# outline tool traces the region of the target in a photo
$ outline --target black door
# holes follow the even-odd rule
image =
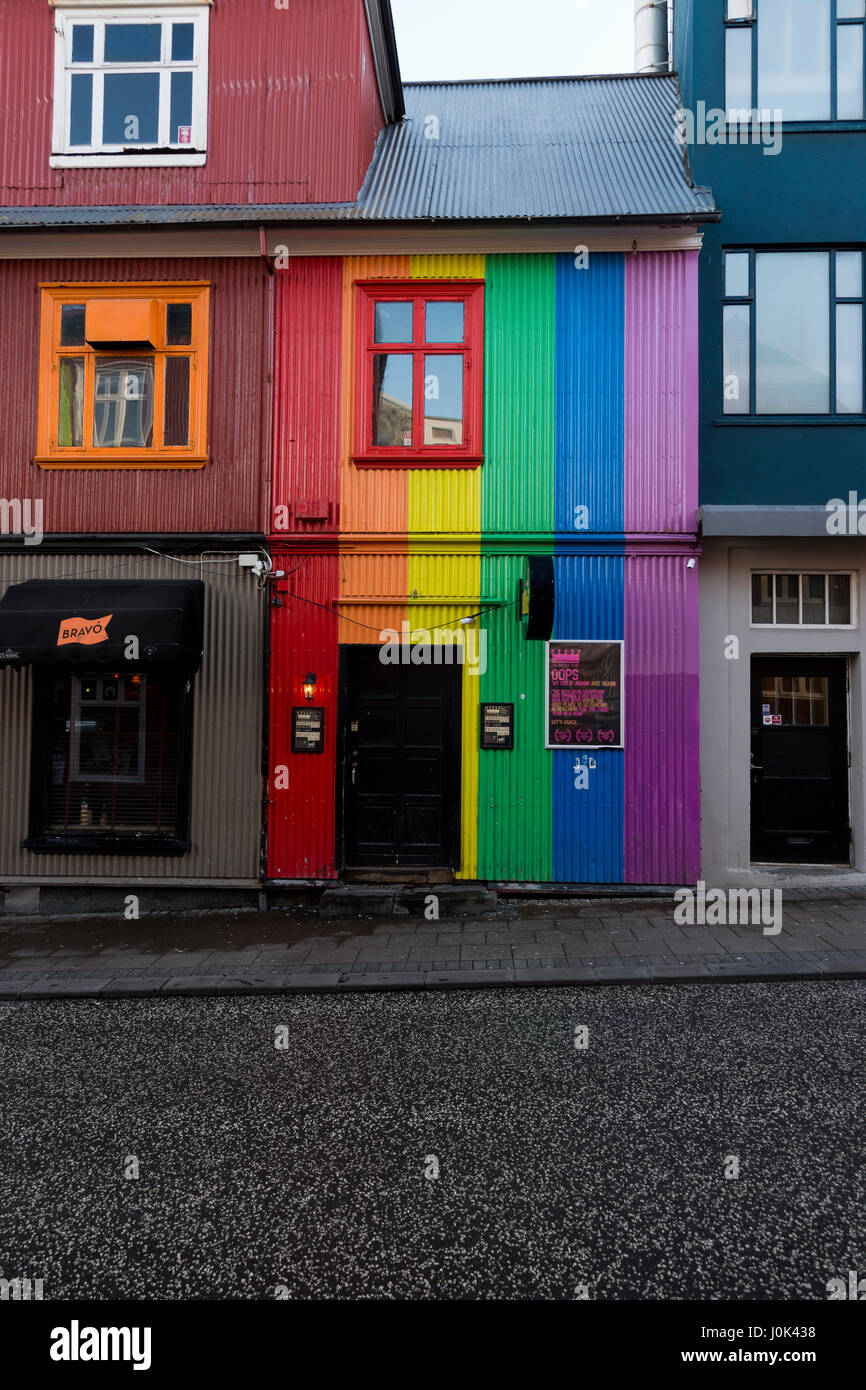
[[[378,647],[345,646],[341,652],[341,696],[344,862],[347,867],[458,867],[459,823],[460,666],[381,664]]]
[[[752,661],[751,730],[751,854],[754,861],[850,864],[846,687],[846,663],[843,659],[761,657]]]

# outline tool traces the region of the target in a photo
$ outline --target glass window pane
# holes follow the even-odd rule
[[[424,445],[445,446],[459,446],[463,444],[463,354],[426,356],[425,361],[425,377],[424,388],[425,402]]]
[[[773,576],[769,574],[754,574],[752,578],[752,622],[756,624],[772,624],[773,618],[772,584]]]
[[[83,442],[84,366],[84,359],[63,357],[60,361],[59,387],[58,446],[62,447],[81,446]]]
[[[104,82],[103,140],[105,144],[132,145],[137,143],[154,144],[158,143],[159,75],[155,74],[105,74]]]
[[[373,430],[372,434],[373,444],[379,446],[411,446],[412,442],[413,360],[410,354],[375,354],[373,360]]]
[[[864,34],[862,25],[838,25],[837,30],[837,118],[841,120],[858,120],[864,117]]]
[[[71,75],[70,112],[70,147],[90,146],[92,142],[92,106],[93,74],[75,74]]]
[[[176,62],[187,61],[192,61],[194,54],[194,23],[172,23],[172,36],[171,59]]]
[[[824,625],[826,621],[825,597],[826,581],[824,575],[803,575],[803,624],[808,625]]]
[[[159,62],[161,57],[161,24],[110,23],[105,25],[105,62],[128,63],[151,62]]]
[[[147,447],[152,446],[154,358],[113,359],[97,357],[95,367],[94,427],[93,444],[99,447]]]
[[[169,143],[187,144],[191,143],[193,72],[173,72],[171,76],[171,92],[169,138]]]
[[[172,357],[166,357],[164,425],[164,445],[169,446],[186,446],[189,442],[190,359],[186,357]]]
[[[425,337],[427,343],[462,343],[464,339],[464,303],[456,302],[433,301],[426,304],[425,308],[426,314]]]
[[[733,119],[731,112],[749,110],[753,107],[752,90],[752,28],[727,28],[726,33],[726,108],[729,120]]]
[[[192,306],[188,304],[169,304],[166,309],[166,340],[168,345],[187,345],[191,343]]]
[[[413,303],[391,302],[384,301],[375,303],[375,342],[384,344],[397,343],[411,343],[413,339]]]
[[[836,411],[843,414],[863,412],[863,305],[838,304],[836,311],[836,359],[837,371],[836,394]]]
[[[749,253],[734,253],[730,252],[725,254],[725,296],[731,298],[744,298],[749,296],[750,291],[749,278]]]
[[[856,252],[836,252],[836,292],[837,298],[862,298],[862,253]]]
[[[799,574],[775,575],[776,589],[776,615],[775,620],[777,624],[800,624],[799,589]]]
[[[830,624],[840,624],[849,625],[851,621],[851,583],[849,575],[830,575],[829,580],[829,605],[828,620]]]
[[[758,107],[781,108],[784,121],[811,120],[829,120],[831,115],[831,0],[762,0],[758,27]]]
[[[72,63],[93,63],[94,45],[94,28],[92,24],[87,25],[75,24],[72,30]]]
[[[862,18],[866,17],[866,0],[837,0],[837,15],[839,19],[852,18]]]
[[[724,414],[746,414],[750,412],[750,342],[751,308],[747,305],[724,306]]]
[[[828,725],[828,679],[824,677],[811,677],[810,682],[810,687],[812,710],[812,717],[811,721],[813,725]]]
[[[739,20],[751,18],[753,13],[753,0],[727,0],[727,5],[726,16],[728,20]]]
[[[62,305],[61,312],[61,323],[60,342],[61,346],[85,345],[85,306],[76,304]]]
[[[791,253],[759,253],[756,258],[756,384],[758,413],[820,414],[829,412],[829,327],[829,252],[795,252]]]

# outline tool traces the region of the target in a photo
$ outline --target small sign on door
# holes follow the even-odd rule
[[[782,721],[781,715],[777,715],[763,714],[763,725],[768,726],[781,725]]]

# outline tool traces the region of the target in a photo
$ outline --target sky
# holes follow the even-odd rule
[[[392,0],[402,78],[406,82],[630,72],[634,70],[634,0],[513,0]]]

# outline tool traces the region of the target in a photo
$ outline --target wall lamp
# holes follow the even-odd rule
[[[315,674],[309,671],[303,682],[303,692],[307,702],[312,702],[315,696],[317,678]]]

